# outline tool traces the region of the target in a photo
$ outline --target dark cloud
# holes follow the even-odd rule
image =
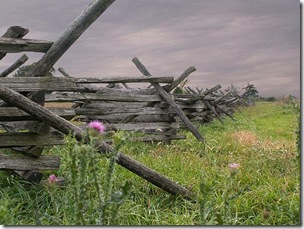
[[[202,88],[209,88],[219,83],[225,88],[231,84],[244,85],[248,82],[254,83],[262,96],[278,96],[284,94],[300,95],[300,5],[298,0],[193,0],[188,1],[180,0],[117,0],[107,10],[75,43],[58,62],[55,67],[63,66],[71,75],[97,77],[124,75],[128,76],[141,75],[131,61],[134,56],[138,57],[146,66],[153,75],[177,76],[190,66],[195,66],[197,71],[190,76],[190,86]],[[30,29],[29,38],[56,40],[71,23],[91,1],[59,0],[11,0],[1,2],[0,17],[0,29],[4,32],[10,25],[21,25]],[[1,70],[19,56],[15,54],[4,58],[0,63]],[[32,61],[38,60],[42,54],[35,54],[30,56]]]

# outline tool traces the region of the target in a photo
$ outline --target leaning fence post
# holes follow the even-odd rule
[[[191,122],[183,112],[180,108],[175,102],[161,86],[157,83],[151,83],[155,89],[156,89],[159,94],[169,105],[176,113],[185,124],[187,127],[199,141],[204,142],[204,139],[199,132],[193,125]],[[136,56],[132,60],[132,61],[140,71],[141,71],[143,75],[147,76],[151,76],[151,75],[145,67],[139,60]]]
[[[37,76],[46,75],[57,61],[81,35],[112,3],[116,0],[97,0],[90,4],[73,22],[65,31],[60,38],[55,41],[54,43],[40,60],[36,63],[34,67],[28,74],[28,76]]]

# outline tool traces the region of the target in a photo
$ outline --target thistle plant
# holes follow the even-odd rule
[[[78,225],[113,225],[117,224],[118,208],[122,205],[129,195],[131,187],[130,182],[123,183],[117,191],[113,188],[116,177],[115,170],[115,162],[119,153],[119,149],[122,144],[122,133],[114,134],[113,152],[109,152],[99,153],[98,147],[98,143],[104,139],[105,135],[105,127],[101,122],[93,121],[88,124],[88,127],[84,137],[85,142],[79,142],[72,136],[67,137],[67,150],[63,156],[66,161],[63,171],[66,182],[67,180],[65,189],[70,189],[74,196],[70,196],[73,203],[73,219],[68,219],[69,224]],[[50,189],[50,194],[52,197],[52,201],[56,202],[56,189]],[[56,182],[57,178],[53,173],[48,179],[48,182],[52,184]],[[58,207],[58,202],[52,205]],[[61,217],[56,217],[57,221]]]
[[[231,207],[232,201],[236,199],[249,190],[249,185],[242,189],[236,190],[236,183],[238,183],[238,178],[237,174],[239,174],[240,164],[236,163],[232,163],[228,165],[229,174],[223,176],[216,174],[212,181],[207,179],[200,184],[200,201],[199,199],[200,207],[200,224],[203,225],[213,224],[222,225],[229,225],[231,217]],[[214,204],[219,201],[214,198],[221,198],[221,205]],[[217,189],[218,184],[219,185],[224,188],[220,190]]]

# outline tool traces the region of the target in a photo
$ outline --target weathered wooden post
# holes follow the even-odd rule
[[[59,59],[69,48],[81,35],[112,3],[116,0],[96,0],[87,7],[73,22],[65,31],[61,36],[51,47],[45,54],[36,64],[34,68],[28,73],[28,76],[40,76],[45,75],[50,71],[53,66]]]
[[[215,86],[210,89],[208,89],[205,91],[200,94],[204,96],[205,96],[214,92],[220,89],[221,87],[221,85],[219,84]]]
[[[217,112],[216,111],[214,107],[214,106],[211,105],[208,101],[204,101],[205,105],[214,113],[216,117],[221,123],[222,124],[224,124],[221,118]]]
[[[28,29],[20,27],[21,26],[12,26],[8,28],[6,32],[2,37],[9,38],[21,38],[25,36],[29,31]],[[6,55],[6,53],[1,53],[0,51],[0,60],[4,58]]]
[[[193,125],[191,122],[183,112],[180,108],[175,102],[161,86],[157,83],[151,83],[156,90],[159,94],[169,105],[176,113],[185,124],[187,127],[199,141],[204,142],[204,139],[199,132]],[[139,60],[137,57],[135,57],[131,60],[142,73],[143,75],[147,76],[151,76],[151,75],[145,67]]]
[[[179,77],[170,84],[169,85],[164,87],[165,91],[170,92],[174,89],[183,81],[193,72],[197,70],[196,69],[194,66],[192,66],[190,67],[183,72]]]
[[[23,54],[16,62],[4,71],[0,73],[0,77],[5,77],[18,68],[22,65],[28,60],[28,56],[25,54]]]

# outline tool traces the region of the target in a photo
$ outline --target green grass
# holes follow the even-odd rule
[[[89,157],[83,157],[91,166],[78,164],[79,168],[87,166],[85,172],[71,170],[71,153],[74,149],[70,146],[53,147],[48,153],[62,156],[61,169],[54,174],[67,178],[67,185],[63,188],[56,188],[30,184],[4,172],[0,173],[0,223],[7,225],[73,225],[77,224],[96,225],[100,224],[123,225],[278,225],[300,225],[300,175],[299,160],[296,143],[297,113],[291,105],[283,105],[273,102],[258,102],[257,106],[244,109],[234,114],[237,122],[225,117],[224,125],[216,121],[198,128],[206,140],[205,144],[198,142],[188,131],[186,140],[174,141],[169,144],[163,143],[134,143],[126,142],[122,147],[121,151],[194,192],[196,201],[188,201],[181,198],[172,196],[118,165],[115,166],[111,185],[112,193],[119,193],[126,181],[132,185],[126,198],[118,207],[116,198],[108,207],[110,214],[108,220],[104,220],[98,199],[108,187],[106,180],[110,160],[100,156]],[[228,166],[231,162],[240,164],[240,168],[236,175],[231,175]],[[90,162],[94,163],[94,170],[98,176],[98,182],[102,191],[96,191],[94,176]],[[78,177],[78,183],[73,183],[72,174],[82,173],[85,178]],[[77,212],[82,214],[83,221],[77,221]],[[76,189],[82,195],[77,198]],[[48,171],[45,176],[50,175],[52,171]]]

